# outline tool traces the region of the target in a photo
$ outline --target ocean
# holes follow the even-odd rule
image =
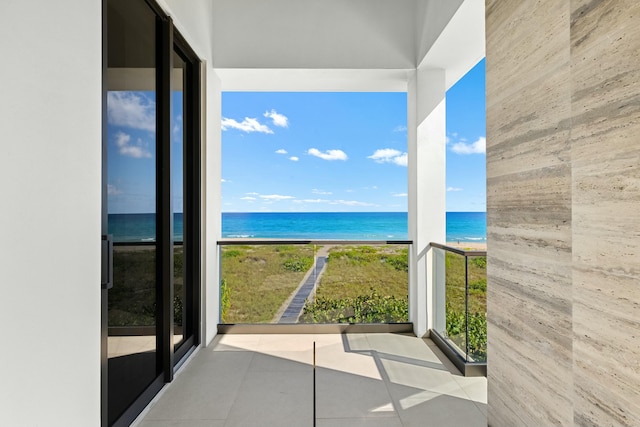
[[[348,213],[222,213],[222,238],[274,238],[329,240],[404,240],[408,239],[407,222],[407,214],[400,212],[352,212]],[[155,240],[155,214],[109,214],[109,233],[114,235],[115,242],[135,242]],[[486,242],[486,212],[447,212],[446,217],[446,242]],[[182,213],[175,213],[174,218],[174,241],[182,241],[183,225]]]

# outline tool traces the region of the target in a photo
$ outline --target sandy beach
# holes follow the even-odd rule
[[[486,251],[487,247],[486,243],[466,242],[447,242],[446,245],[449,246],[462,249],[469,250],[482,250]]]

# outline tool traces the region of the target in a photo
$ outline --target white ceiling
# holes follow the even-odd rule
[[[451,85],[484,56],[484,0],[161,0],[174,19],[176,26],[194,46],[196,50],[221,77],[224,90],[346,90],[371,90],[377,86],[380,90],[406,90],[407,72],[422,66],[449,69],[447,84]]]

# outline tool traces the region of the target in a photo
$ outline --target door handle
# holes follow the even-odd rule
[[[111,289],[113,286],[113,235],[102,235],[101,248],[101,289]]]

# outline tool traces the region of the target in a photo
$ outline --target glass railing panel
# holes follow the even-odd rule
[[[301,245],[284,244],[280,245],[257,245],[233,245],[221,247],[221,323],[277,323],[282,315],[282,308],[314,265],[314,245]]]
[[[408,245],[396,245],[376,244],[374,245],[339,245],[322,248],[327,257],[325,270],[319,278],[314,296],[308,299],[299,320],[300,323],[400,323],[408,321]]]
[[[467,258],[468,274],[468,355],[469,361],[478,362],[486,362],[487,346],[486,296],[487,283],[486,266],[486,256],[470,256]]]
[[[467,363],[487,362],[487,346],[486,297],[487,282],[486,267],[487,259],[485,250],[466,250],[447,246],[431,242],[431,256],[433,268],[434,296],[433,306],[435,315],[433,331],[456,353]]]
[[[466,323],[466,306],[465,265],[466,257],[452,252],[446,252],[445,259],[445,295],[446,325],[445,336],[450,342],[456,350],[464,356],[466,353],[467,344]]]
[[[275,240],[267,244],[221,244],[221,323],[396,323],[408,321],[408,244],[400,245],[378,243],[356,244],[330,242],[298,243],[279,244]]]

